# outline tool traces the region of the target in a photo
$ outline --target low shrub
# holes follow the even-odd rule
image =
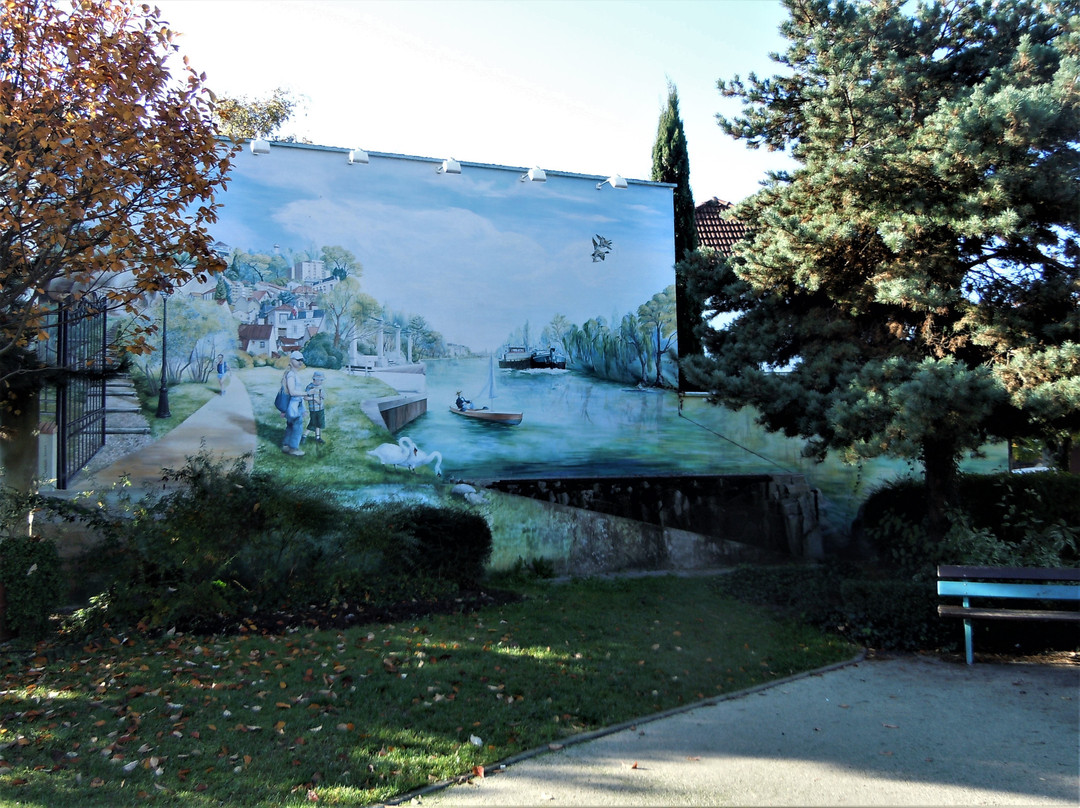
[[[382,598],[406,598],[410,586],[420,598],[477,583],[491,552],[491,533],[483,518],[464,511],[395,503],[351,507],[338,502],[332,492],[285,484],[266,475],[248,473],[241,460],[227,467],[203,452],[178,471],[167,471],[166,478],[178,486],[165,496],[127,503],[121,514],[92,515],[104,539],[81,560],[85,574],[108,579],[103,592],[69,622],[71,629],[91,633],[107,622],[111,628],[134,625],[155,631],[175,626],[190,629],[240,620],[257,612],[291,611],[349,600],[371,603]]]
[[[41,639],[48,631],[50,616],[59,602],[62,589],[61,565],[55,542],[26,537],[0,536],[0,584],[4,589],[4,605],[0,635],[29,640]]]
[[[945,622],[937,614],[938,601],[934,584],[922,581],[891,579],[845,579],[840,582],[842,621],[835,627],[848,639],[870,647],[885,649],[911,651],[951,647],[955,646],[956,626]]]
[[[553,579],[556,575],[556,568],[552,561],[544,557],[532,557],[527,560],[519,556],[508,573],[512,578],[527,579]]]
[[[838,597],[839,569],[832,565],[789,565],[785,566],[741,566],[731,573],[719,578],[721,591],[728,595],[753,604],[779,607],[792,616],[815,625],[829,624],[836,621],[840,604]]]
[[[452,581],[463,587],[475,586],[484,575],[485,567],[492,554],[493,540],[489,526],[481,516],[468,510],[407,503],[392,503],[365,507],[375,509],[401,539],[394,552],[385,559],[387,571],[392,574],[421,576]]]
[[[937,615],[936,591],[933,583],[883,576],[877,571],[839,562],[818,565],[744,566],[717,578],[717,587],[722,594],[758,605],[772,606],[787,616],[840,635],[861,645],[886,650],[919,650],[954,647],[955,637]]]
[[[340,369],[344,364],[346,357],[346,351],[339,346],[334,346],[332,340],[328,334],[320,333],[311,338],[304,347],[305,364],[309,367],[319,367],[331,369]]]
[[[883,562],[908,574],[931,577],[936,566],[943,563],[1019,566],[1075,566],[1080,564],[1080,476],[1049,472],[1034,474],[961,475],[958,488],[959,508],[950,513],[951,528],[943,542],[931,542],[925,529],[926,499],[922,481],[907,478],[885,485],[870,495],[861,510],[861,527]]]
[[[14,637],[34,641],[47,633],[51,614],[59,602],[64,588],[64,581],[56,543],[30,535],[35,516],[45,511],[60,519],[71,519],[71,507],[62,501],[54,508],[41,496],[5,487],[0,489],[0,583],[4,590],[4,607],[0,616],[0,637]]]

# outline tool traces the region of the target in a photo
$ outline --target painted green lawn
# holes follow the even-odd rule
[[[256,423],[257,444],[255,470],[280,476],[284,479],[321,488],[351,489],[375,483],[431,483],[437,480],[431,468],[424,466],[412,472],[404,468],[385,467],[366,453],[380,444],[397,442],[383,424],[374,424],[360,409],[361,400],[396,394],[392,388],[375,378],[324,369],[327,427],[323,433],[325,444],[315,444],[312,433],[307,433],[302,446],[307,455],[301,458],[284,455],[280,450],[286,423],[272,403],[280,385],[282,371],[271,367],[233,370],[232,375],[241,380],[247,389]],[[169,389],[171,419],[155,419],[157,397],[142,403],[156,439],[176,426],[216,394],[216,379],[206,384],[182,384]],[[305,370],[301,375],[305,382],[310,379],[311,370]]]
[[[64,652],[41,649],[33,659],[0,657],[0,786],[3,804],[36,806],[209,805],[370,804],[567,737],[848,658],[855,650],[839,639],[772,618],[767,612],[719,597],[710,578],[663,578],[535,584],[525,602],[470,613],[331,631],[311,627],[284,631],[278,636],[250,633],[233,637],[166,636],[152,641],[118,636]]]
[[[313,434],[307,434],[301,447],[307,454],[299,458],[282,454],[280,450],[286,422],[272,403],[281,383],[282,371],[270,367],[239,371],[238,375],[246,386],[256,421],[257,437],[256,470],[282,476],[293,482],[320,487],[349,489],[389,479],[430,482],[435,479],[430,469],[422,468],[413,473],[403,468],[385,468],[366,452],[382,443],[397,442],[383,424],[373,424],[360,407],[362,400],[392,395],[396,392],[378,379],[325,369],[326,428],[323,432],[325,444],[314,443]],[[312,372],[309,368],[300,374],[306,384]]]
[[[362,400],[396,394],[392,388],[373,377],[325,369],[327,405],[326,443],[318,445],[308,435],[301,446],[308,455],[298,459],[279,452],[285,422],[273,406],[273,398],[279,388],[282,370],[270,367],[233,370],[233,376],[245,383],[257,424],[258,446],[254,468],[314,486],[349,491],[374,484],[430,484],[437,481],[431,467],[419,467],[414,473],[402,468],[383,467],[366,452],[382,443],[397,442],[381,422],[373,423],[359,407]],[[695,399],[688,399],[683,417],[701,431],[701,440],[718,442],[717,462],[706,470],[711,474],[731,469],[723,460],[729,440],[760,456],[767,470],[784,470],[805,474],[813,486],[823,490],[825,511],[836,524],[846,524],[853,518],[866,493],[887,480],[919,472],[916,464],[888,457],[872,458],[853,466],[832,455],[819,464],[801,456],[802,441],[767,432],[755,424],[752,411],[746,409],[736,412]],[[204,384],[183,384],[170,389],[172,418],[165,421],[153,418],[158,399],[143,402],[156,437],[177,425],[216,392],[216,379]],[[964,460],[961,467],[968,472],[982,473],[1002,469],[1006,452],[999,446],[987,446],[982,457]],[[315,370],[308,367],[300,376],[306,381]],[[769,466],[764,458],[770,458],[778,464]]]
[[[143,399],[141,403],[143,412],[151,429],[151,435],[156,441],[181,423],[211,399],[217,392],[215,379],[213,388],[206,384],[187,383],[170,387],[168,391],[170,418],[160,419],[156,417],[159,400],[157,395]]]

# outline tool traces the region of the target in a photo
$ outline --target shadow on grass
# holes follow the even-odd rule
[[[590,582],[552,587],[526,601],[463,614],[433,616],[337,631],[284,629],[274,636],[249,632],[233,637],[169,637],[138,644],[115,637],[58,662],[5,667],[3,783],[30,804],[113,805],[134,803],[141,792],[160,804],[275,805],[306,802],[309,789],[324,798],[368,805],[553,741],[849,657],[851,647],[714,595],[708,581],[658,578],[626,582]]]

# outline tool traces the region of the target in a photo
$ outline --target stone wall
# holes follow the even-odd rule
[[[615,572],[704,569],[729,566],[768,558],[774,554],[748,544],[705,536],[674,528],[667,528],[627,518],[545,501],[496,492],[488,495],[483,510],[493,533],[493,552],[489,567],[494,570],[510,570],[518,560],[546,559],[558,575],[584,576]]]

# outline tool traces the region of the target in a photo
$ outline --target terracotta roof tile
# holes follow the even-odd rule
[[[733,245],[746,235],[746,227],[736,219],[728,218],[729,212],[735,208],[733,204],[714,197],[695,207],[695,221],[701,246],[712,247],[726,255],[731,255]]]
[[[269,324],[241,324],[238,328],[238,336],[242,341],[253,340],[264,340],[269,339],[273,332],[273,326]]]

